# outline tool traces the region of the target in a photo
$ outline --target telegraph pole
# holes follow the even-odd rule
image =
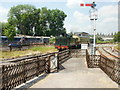
[[[95,7],[96,7],[96,5],[94,1],[91,6],[91,8],[89,12],[90,12],[90,18],[92,25],[92,29],[94,33],[93,42],[93,44],[91,54],[94,55],[95,55],[96,49],[96,37],[95,39],[96,31],[96,20],[98,19],[97,10]]]

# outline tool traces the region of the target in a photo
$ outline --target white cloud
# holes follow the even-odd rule
[[[98,15],[98,20],[96,22],[96,28],[97,32],[107,33],[116,32],[118,31],[118,9],[117,5],[107,5],[109,6],[104,6],[99,9],[98,12],[99,12]],[[75,11],[73,14],[73,18],[74,22],[70,25],[68,25],[67,31],[74,32],[81,31],[79,32],[83,31],[86,31],[90,33],[93,33],[92,27],[89,19],[89,15],[87,15],[78,11]]]
[[[76,32],[80,32],[84,30],[83,29],[82,27],[79,26],[81,25],[75,24],[70,25],[72,24],[65,24],[64,27],[66,28],[67,32],[67,33],[74,32],[72,33]]]
[[[108,6],[104,6],[98,10],[98,15],[101,17],[106,17],[117,16],[118,14],[118,5],[110,5]]]
[[[67,0],[67,2],[66,6],[70,8],[73,8],[80,5],[82,3],[84,3],[83,0]]]
[[[97,28],[98,32],[110,33],[116,31],[118,31],[118,6],[116,5],[108,5],[110,6],[105,6],[101,7],[98,11],[99,13],[98,12],[98,17]]]
[[[0,21],[5,22],[8,20],[6,18],[9,11],[9,9],[7,8],[2,7],[4,6],[0,6]]]
[[[71,24],[69,24],[65,23],[65,26],[67,30],[67,32],[74,32],[72,33],[76,32],[80,32],[84,31],[85,32],[92,33],[91,24],[89,19],[89,15],[87,15],[78,11],[75,11],[73,14],[73,18],[74,22]]]
[[[101,22],[104,23],[111,23],[118,22],[118,18],[112,17],[108,17],[110,18],[106,18]]]
[[[82,24],[88,22],[89,18],[89,16],[79,12],[80,11],[75,11],[73,15],[75,19],[77,22],[77,23]]]
[[[117,32],[118,30],[118,24],[115,20],[114,22],[106,22],[102,23],[102,22],[97,24],[97,32],[108,33]]]
[[[0,2],[65,2],[67,0],[0,0]]]

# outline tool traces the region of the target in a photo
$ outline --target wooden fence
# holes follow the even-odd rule
[[[100,67],[109,77],[120,85],[120,64],[118,60],[112,60],[106,57],[102,56],[101,55],[100,66]]]
[[[60,64],[64,62],[70,58],[71,58],[69,49],[59,52],[58,53],[58,57],[57,55],[58,63],[57,61],[58,65],[57,64],[58,68],[59,70],[60,68]]]
[[[88,68],[101,68],[101,70],[103,70],[112,80],[116,82],[120,85],[120,76],[119,78],[120,74],[120,63],[118,59],[118,61],[116,60],[112,60],[104,56],[100,55],[89,55],[88,51],[86,49],[86,57]]]
[[[79,58],[82,54],[81,52],[83,51],[80,49],[70,49],[70,53],[71,57],[75,58]]]
[[[100,60],[101,59],[100,55],[89,55],[88,51],[86,49],[86,57],[88,68],[99,68]]]
[[[1,72],[0,76],[2,80],[2,85],[0,86],[2,90],[9,90],[23,83],[24,83],[29,80],[32,79],[37,76],[41,75],[43,73],[50,73],[51,69],[50,66],[51,62],[51,57],[54,57],[56,53],[57,55],[57,69],[59,69],[59,65],[65,61],[72,57],[72,54],[74,57],[74,54],[69,50],[64,50],[64,51],[52,53],[41,55],[26,57],[20,58],[23,60],[18,60],[20,61],[16,63],[11,65],[3,65],[1,66],[2,70],[2,74]],[[99,55],[89,55],[88,51],[86,49],[86,57],[87,63],[89,68],[100,68],[113,80],[119,84],[120,84],[120,76],[119,78],[120,72],[120,64],[119,62],[114,60],[114,61],[107,58],[103,56]],[[76,53],[75,56],[77,55]]]
[[[58,67],[61,62],[67,60],[65,59],[69,57],[69,50],[64,50],[66,51],[51,53],[37,56],[33,56],[26,58],[27,57],[23,58],[20,58],[23,60],[18,60],[20,61],[16,63],[11,65],[3,65],[1,66],[2,70],[2,74],[1,72],[0,76],[2,80],[2,85],[0,86],[2,90],[8,90],[12,89],[17,86],[30,80],[31,79],[32,79],[37,76],[41,75],[43,73],[50,73],[50,69],[51,65],[50,67],[51,62],[50,62],[51,57],[55,56],[55,53],[58,54],[57,57],[58,58],[57,61],[58,62],[57,69],[59,69],[59,67]]]

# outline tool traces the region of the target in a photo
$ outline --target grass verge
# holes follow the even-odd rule
[[[48,53],[57,51],[54,46],[34,46],[30,48],[30,49],[18,51],[10,51],[12,52],[8,51],[2,51],[2,58],[7,59],[7,58],[11,58],[20,57],[21,56],[34,54],[39,53]]]

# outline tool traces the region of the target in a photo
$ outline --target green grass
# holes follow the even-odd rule
[[[10,51],[12,52],[8,51],[2,51],[2,56],[0,57],[5,58],[14,58],[26,55],[29,55],[39,53],[48,53],[57,51],[54,46],[33,46],[35,47],[31,47],[30,49],[18,51]]]
[[[115,46],[116,49],[120,50],[120,43],[117,44],[119,45]]]
[[[98,45],[100,43],[114,43],[114,41],[113,40],[109,41],[103,41],[97,40]]]
[[[57,51],[54,46],[36,46],[34,47],[33,47],[29,50],[34,51],[38,51],[42,53],[51,52]]]

